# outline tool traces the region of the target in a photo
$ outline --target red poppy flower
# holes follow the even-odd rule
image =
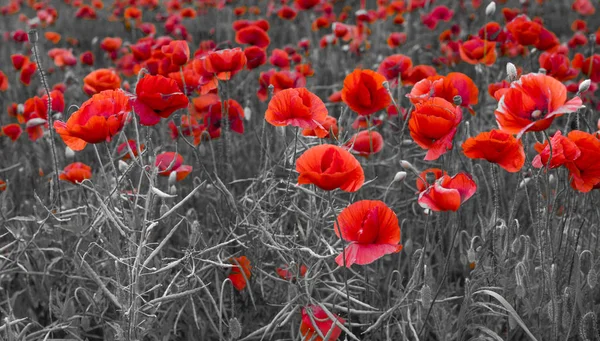
[[[54,44],[57,44],[61,39],[61,35],[58,33],[49,31],[44,33],[44,36],[46,39]]]
[[[174,171],[176,174],[176,180],[181,181],[190,174],[194,167],[187,165],[183,165],[184,159],[180,154],[173,152],[165,152],[156,156],[155,165],[158,169],[158,175],[169,177]]]
[[[114,90],[120,88],[121,80],[117,73],[115,71],[108,69],[98,69],[88,74],[84,79],[84,83],[83,90],[90,96],[106,90]]]
[[[265,50],[260,48],[256,46],[248,46],[244,51],[247,60],[246,67],[249,71],[250,70],[254,69],[266,63],[267,57]]]
[[[393,87],[397,86],[399,78],[402,80],[407,76],[407,72],[412,68],[412,60],[408,57],[404,55],[400,54],[396,54],[387,57],[381,62],[377,71],[381,74],[389,81],[391,86]]]
[[[357,154],[364,157],[368,157],[373,154],[380,152],[383,148],[384,142],[382,135],[375,131],[364,130],[353,135],[348,142],[343,145],[351,152]]]
[[[416,193],[421,193],[431,186],[439,179],[443,176],[447,175],[447,172],[442,170],[438,168],[430,168],[421,172],[418,177],[416,181],[416,185],[418,192]]]
[[[387,39],[387,43],[390,48],[394,48],[398,47],[402,45],[407,42],[407,37],[406,33],[402,32],[393,32],[392,34],[391,32]]]
[[[521,76],[519,80],[512,83],[511,88],[502,95],[495,113],[496,120],[500,129],[508,133],[521,135],[528,131],[541,131],[547,129],[555,118],[565,113],[575,112],[581,107],[582,103],[581,99],[577,96],[567,102],[567,91],[565,85],[553,78],[544,74],[531,73],[526,75]]]
[[[572,5],[572,9],[580,14],[580,15],[587,16],[593,15],[595,13],[595,9],[591,1],[589,0],[575,0]]]
[[[114,136],[120,132],[127,120],[128,114],[131,109],[129,98],[120,90],[107,90],[93,96],[87,101],[74,113],[69,118],[66,123],[61,121],[54,121],[54,127],[67,146],[76,151],[82,150],[89,143],[99,143],[105,141],[110,141]]]
[[[301,265],[299,269],[296,265],[295,269],[290,269],[290,267],[286,265],[287,266],[280,267],[276,269],[277,274],[283,279],[287,281],[292,281],[297,279],[296,278],[297,273],[300,277],[304,277],[308,269],[305,265]]]
[[[594,135],[581,131],[571,131],[567,136],[577,147],[582,154],[572,162],[567,162],[565,165],[569,171],[569,175],[571,180],[571,187],[581,192],[590,192],[594,187],[600,183],[600,158],[597,157],[600,155],[600,140]]]
[[[290,20],[290,21],[295,19],[297,15],[297,11],[291,7],[286,5],[283,5],[277,12],[278,17],[284,20]]]
[[[539,39],[535,45],[535,48],[542,51],[552,50],[560,45],[560,42],[557,36],[552,32],[542,26],[542,29],[539,35]]]
[[[489,41],[498,42],[504,42],[506,39],[506,33],[500,25],[496,22],[489,22],[481,28],[478,33],[479,38]]]
[[[321,126],[321,122],[324,121],[328,114],[327,108],[320,98],[305,88],[294,88],[283,90],[274,95],[270,101],[264,118],[271,124],[275,126],[285,126],[290,125],[302,128],[315,128]]]
[[[130,139],[126,142],[124,142],[120,144],[117,148],[117,152],[121,160],[127,160],[131,159],[131,156],[130,149],[132,153],[133,151],[133,156],[136,157],[138,156],[138,148],[137,143],[134,139]],[[142,144],[140,146],[140,151],[144,151],[146,145]]]
[[[181,92],[176,82],[172,79],[159,75],[145,75],[138,83],[136,87],[136,96],[132,103],[135,112],[140,118],[140,124],[145,125],[154,125],[160,122],[161,117],[168,118],[175,110],[186,108],[189,103],[187,96]]]
[[[274,49],[271,53],[271,55],[269,60],[272,65],[281,68],[285,69],[289,68],[290,64],[290,57],[286,51],[281,49]]]
[[[213,140],[221,136],[221,123],[223,114],[221,101],[217,101],[212,104],[209,104],[205,112],[200,115],[202,120],[202,126],[200,130],[195,131],[195,142],[196,144],[200,143],[202,131],[205,129]],[[244,110],[238,102],[232,99],[225,101],[225,105],[228,115],[230,130],[240,134],[244,134],[244,127],[243,123],[244,115]]]
[[[10,124],[3,126],[0,132],[11,139],[13,142],[17,140],[20,136],[22,133],[22,129],[20,125],[16,123],[12,123],[14,124]]]
[[[481,132],[478,136],[467,139],[462,146],[464,154],[471,159],[484,159],[489,162],[497,164],[508,172],[517,172],[523,167],[525,160],[525,154],[521,139],[517,140],[514,136],[505,132],[498,130],[492,130],[488,132]]]
[[[246,57],[241,48],[235,48],[233,49],[227,49],[216,51],[211,51],[203,58],[205,70],[210,73],[216,74],[217,78],[220,80],[226,81],[230,79],[246,65]]]
[[[18,71],[22,69],[25,64],[29,63],[29,57],[26,56],[21,54],[15,54],[11,55],[11,61],[13,65],[14,69]]]
[[[568,57],[565,54],[557,53],[544,52],[540,54],[538,60],[541,68],[546,69],[546,74],[553,77],[558,80],[562,82],[575,78],[580,72],[576,69],[571,67],[571,64]]]
[[[7,184],[4,180],[0,179],[0,192],[2,192],[6,190],[7,188]]]
[[[83,180],[90,179],[92,175],[91,167],[81,162],[74,162],[65,167],[59,176],[60,180],[68,181],[74,184],[82,182]]]
[[[345,78],[342,93],[342,100],[354,111],[361,115],[369,115],[386,108],[391,102],[391,98],[388,91],[382,84],[386,81],[385,77],[378,73],[370,70],[364,70],[356,69]]]
[[[547,166],[550,159],[549,168],[554,169],[567,163],[575,161],[582,153],[575,143],[568,138],[562,135],[562,133],[558,130],[550,140],[551,145],[550,147],[547,140],[542,143],[536,142],[534,148],[538,153],[532,161],[532,165],[537,168],[541,168]]]
[[[442,98],[434,97],[421,103],[417,103],[408,123],[410,134],[417,144],[428,151],[424,160],[436,160],[448,150],[452,148],[452,141],[456,133],[457,127],[462,118],[461,107],[456,107]]]
[[[37,65],[36,63],[27,61],[23,66],[20,71],[20,80],[24,85],[28,86],[30,85],[32,76],[36,73],[37,69]]]
[[[429,65],[418,65],[411,68],[407,71],[406,76],[402,80],[404,85],[413,85],[422,80],[428,77],[433,76],[438,74],[435,68]]]
[[[114,52],[118,50],[122,45],[122,39],[118,37],[105,37],[100,44],[100,48],[105,51],[111,53],[109,52]]]
[[[300,328],[300,332],[304,340],[323,341],[316,330],[318,329],[321,335],[325,336],[329,335],[328,341],[336,341],[340,336],[342,331],[320,306],[316,305],[310,305],[301,309],[302,320]],[[334,314],[337,321],[341,324],[345,323],[344,319]],[[312,312],[312,320],[308,311]],[[329,333],[332,328],[334,330],[329,334]],[[312,322],[314,320],[316,327]]]
[[[91,51],[84,51],[79,57],[81,63],[85,65],[92,66],[94,65],[94,56]]]
[[[270,44],[270,40],[269,36],[267,32],[261,28],[255,25],[251,25],[237,31],[235,37],[235,41],[239,44],[247,44],[256,46],[260,48],[266,48]]]
[[[585,75],[593,82],[600,82],[600,54],[595,54],[592,56],[587,58],[581,62],[580,67],[581,73]],[[575,67],[575,58],[573,61]]]
[[[342,92],[341,91],[337,91],[333,93],[328,97],[328,101],[332,103],[337,103],[342,102],[342,95],[341,97]]]
[[[351,153],[340,147],[333,145],[325,144],[312,147],[303,153],[296,162],[296,170],[299,174],[298,181],[299,184],[312,184],[324,190],[329,191],[338,188],[347,192],[355,192],[364,184],[364,172],[359,162]]]
[[[471,106],[478,103],[479,90],[471,78],[459,72],[453,72],[445,76],[432,76],[420,81],[414,87],[408,96],[413,104],[429,99],[431,97],[437,97],[442,98],[451,103],[454,103],[454,96],[461,96],[461,106],[469,108],[472,112]]]
[[[576,32],[569,40],[567,43],[567,45],[570,49],[574,49],[580,46],[584,46],[588,44],[588,40],[587,36],[580,32]]]
[[[0,69],[0,91],[4,92],[8,90],[9,86],[8,78]]]
[[[508,23],[506,26],[506,28],[510,33],[515,41],[522,45],[526,46],[531,45],[535,45],[539,41],[542,30],[542,25],[534,21],[532,21],[524,15],[519,15]]]
[[[246,256],[240,256],[242,257],[237,257],[229,261],[234,265],[228,277],[231,281],[233,285],[238,291],[242,291],[247,286],[247,282],[251,276],[251,271],[252,267],[249,260]]]
[[[493,65],[495,63],[497,56],[495,47],[497,43],[483,40],[478,37],[475,37],[463,43],[459,43],[459,50],[460,56],[463,61],[473,65],[480,64],[480,63],[489,66]]]
[[[321,138],[329,138],[333,133],[333,137],[337,138],[339,132],[339,128],[337,124],[337,119],[331,116],[327,116],[323,122],[320,122],[321,126],[317,126],[314,128],[304,128],[302,132],[302,136],[313,136]]]
[[[438,6],[433,9],[430,13],[421,15],[421,22],[431,30],[433,30],[437,27],[437,23],[441,20],[446,22],[452,19],[453,15],[454,15],[454,11],[449,9],[448,7],[441,5],[443,6]]]
[[[354,264],[364,265],[371,263],[387,254],[394,253],[401,251],[403,245],[399,245],[401,238],[400,228],[397,217],[394,212],[381,201],[373,200],[362,200],[352,204],[344,209],[339,215],[334,226],[336,235],[349,242],[345,249],[345,264],[344,261],[344,252],[336,257],[336,261],[339,266],[344,266],[349,267]]]
[[[170,59],[171,63],[179,67],[184,65],[188,62],[190,55],[190,50],[188,45],[185,40],[175,40],[166,45],[161,47],[161,51],[166,57]]]
[[[476,191],[477,187],[476,183],[472,180],[471,176],[463,172],[461,172],[452,177],[444,175],[419,195],[418,202],[421,207],[435,211],[457,211],[462,203],[468,200]]]

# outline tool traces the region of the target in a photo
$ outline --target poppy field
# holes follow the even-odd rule
[[[359,340],[600,340],[600,14],[597,0],[77,0],[5,0],[0,5],[0,340]]]

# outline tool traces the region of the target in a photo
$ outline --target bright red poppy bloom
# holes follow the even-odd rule
[[[542,52],[538,59],[540,67],[546,70],[546,74],[562,82],[573,79],[579,74],[579,70],[571,67],[571,63],[567,55],[560,53]]]
[[[16,123],[12,123],[14,124],[10,124],[3,126],[0,132],[11,139],[13,142],[17,140],[20,136],[22,133],[22,129],[20,125]]]
[[[387,43],[390,48],[394,48],[398,47],[402,45],[407,42],[407,37],[406,33],[402,32],[393,32],[392,34],[391,32],[387,39]]]
[[[269,36],[267,32],[261,28],[255,25],[251,25],[246,27],[245,27],[236,32],[235,41],[239,44],[247,44],[256,46],[260,48],[266,48],[270,44],[270,40]]]
[[[303,340],[323,341],[323,339],[316,330],[318,329],[321,335],[326,336],[329,334],[327,341],[336,341],[341,334],[342,330],[327,314],[319,305],[310,305],[301,309],[302,320],[300,328],[300,334],[303,336]],[[334,314],[337,321],[341,324],[345,323],[344,319]],[[312,320],[309,314],[308,310],[310,310],[312,314]],[[333,330],[330,335],[329,332],[332,328]],[[312,322],[314,319],[316,326]]]
[[[20,70],[20,80],[24,85],[28,86],[30,85],[32,76],[36,73],[37,69],[37,65],[36,63],[27,61],[22,67]]]
[[[302,128],[309,128],[313,129],[320,126],[327,116],[328,112],[322,100],[317,96],[305,88],[292,88],[283,90],[274,95],[270,101],[265,116],[266,121],[275,126],[285,126],[290,125]]]
[[[448,173],[438,168],[430,168],[421,172],[418,177],[416,181],[416,187],[418,191],[417,194],[425,191],[428,187],[433,185],[435,181],[436,181],[443,176],[447,175]]]
[[[49,31],[44,33],[44,36],[46,39],[54,44],[57,44],[61,39],[61,35],[58,33]]]
[[[216,77],[220,80],[226,81],[230,79],[238,72],[242,70],[246,64],[247,59],[241,48],[235,48],[233,49],[227,49],[216,51],[211,51],[203,58],[205,70],[210,73],[216,74]]]
[[[302,136],[313,136],[321,138],[327,138],[332,137],[331,134],[333,134],[333,137],[337,138],[339,132],[339,128],[337,124],[337,119],[331,116],[327,116],[323,122],[320,122],[321,126],[318,126],[314,128],[304,128],[302,132]]]
[[[495,112],[496,120],[500,129],[508,133],[521,135],[528,131],[541,131],[547,129],[551,124],[555,118],[563,114],[577,111],[582,105],[581,99],[577,96],[567,102],[567,91],[565,86],[559,81],[545,74],[531,73],[526,75],[521,76],[519,80],[512,83],[511,88],[504,92],[499,102],[498,107]]]
[[[580,14],[580,15],[587,16],[593,15],[595,13],[595,9],[591,1],[589,0],[575,0],[572,5],[572,9]]]
[[[244,51],[247,60],[246,67],[249,71],[250,70],[254,69],[266,63],[267,57],[266,51],[256,46],[248,46]]]
[[[12,54],[11,57],[11,61],[14,68],[14,69],[18,71],[21,70],[26,63],[29,63],[29,57],[26,56],[21,54]]]
[[[244,290],[247,285],[247,281],[250,279],[252,266],[250,264],[250,260],[246,256],[242,256],[229,260],[234,265],[228,277],[231,281],[234,287],[239,291]]]
[[[469,108],[472,112],[471,106],[478,103],[479,90],[471,78],[459,72],[453,72],[445,76],[432,76],[420,81],[414,87],[408,96],[413,104],[429,99],[431,97],[437,97],[442,98],[450,103],[454,103],[454,96],[461,96],[461,106]]]
[[[93,96],[87,101],[74,113],[69,118],[66,123],[61,121],[54,121],[54,127],[56,131],[61,137],[67,146],[76,151],[82,150],[89,143],[98,143],[111,140],[113,136],[119,133],[127,121],[128,114],[131,110],[129,99],[122,90],[107,90]]]
[[[50,92],[51,104],[51,111],[56,113],[60,113],[64,112],[65,107],[64,94],[59,90],[53,90]],[[45,104],[45,108],[47,108],[48,98],[49,97],[45,94],[42,98],[42,100]]]
[[[565,165],[569,171],[569,176],[571,180],[571,187],[581,192],[590,192],[596,185],[600,184],[600,158],[597,156],[600,155],[600,141],[597,136],[586,132],[576,130],[570,132],[567,136],[577,147],[581,152],[580,156],[573,161],[565,163]]]
[[[373,131],[364,130],[360,132],[353,135],[348,142],[345,143],[344,146],[349,149],[350,152],[364,157],[368,157],[373,154],[379,153],[383,149],[384,143],[383,137],[379,132]]]
[[[283,5],[277,12],[278,17],[284,20],[290,20],[290,21],[295,19],[297,15],[297,11],[291,7],[286,5]]]
[[[374,200],[362,200],[352,204],[344,209],[339,215],[334,226],[335,232],[337,236],[349,242],[345,249],[345,264],[344,261],[344,252],[336,257],[336,263],[340,266],[344,266],[349,267],[354,264],[364,265],[371,263],[387,254],[398,252],[402,250],[402,245],[400,245],[401,235],[400,228],[396,214],[387,206],[382,201]]]
[[[508,23],[506,26],[506,28],[510,33],[515,41],[522,45],[526,46],[531,45],[535,45],[539,41],[543,26],[537,22],[530,20],[527,16],[523,15],[519,15]]]
[[[428,151],[424,160],[436,160],[448,150],[452,148],[452,141],[456,133],[458,124],[461,122],[462,116],[460,107],[456,107],[442,98],[434,97],[417,104],[409,120],[408,125],[411,136],[417,144]]]
[[[170,176],[174,171],[176,174],[176,180],[181,181],[190,174],[194,167],[187,165],[183,165],[184,159],[180,154],[173,152],[164,152],[156,156],[155,165],[158,169],[158,175],[165,176]]]
[[[560,41],[556,35],[552,32],[542,26],[542,29],[539,35],[539,39],[535,45],[535,48],[541,51],[553,50],[560,45]]]
[[[484,159],[489,162],[497,164],[508,172],[517,172],[522,168],[525,162],[525,154],[522,141],[517,139],[511,134],[498,130],[492,130],[488,132],[481,132],[478,136],[469,138],[463,143],[462,148],[465,155],[472,159]]]
[[[396,54],[387,57],[381,62],[377,71],[381,74],[389,81],[391,86],[393,87],[397,86],[399,77],[401,81],[407,76],[407,72],[412,68],[412,60],[408,57],[404,55],[400,54]]]
[[[154,76],[146,74],[136,85],[136,96],[132,101],[132,105],[135,112],[140,118],[140,124],[145,125],[154,125],[160,122],[160,118],[168,118],[175,110],[186,108],[189,103],[187,96],[181,92],[175,80],[159,75]]]
[[[9,86],[8,78],[0,69],[0,91],[4,92],[8,90]]]
[[[288,53],[284,50],[280,49],[274,49],[271,53],[271,55],[269,59],[270,63],[274,66],[285,69],[288,69],[290,65],[290,57]]]
[[[480,29],[478,33],[479,38],[489,41],[498,42],[504,42],[506,39],[506,33],[502,27],[497,22],[489,22]]]
[[[406,76],[402,80],[404,85],[413,85],[422,80],[428,77],[433,76],[438,74],[435,68],[429,65],[418,65],[414,66],[407,71]]]
[[[115,71],[108,69],[98,69],[88,74],[84,79],[84,83],[83,90],[90,96],[106,90],[114,90],[120,88],[121,84],[121,79]]]
[[[84,51],[79,57],[81,63],[85,65],[92,66],[94,65],[94,56],[91,51]]]
[[[387,80],[384,76],[376,72],[369,70],[356,69],[344,79],[342,94],[342,100],[354,111],[361,115],[370,115],[376,112],[387,108],[391,102],[391,98],[388,91],[382,84]]]
[[[468,200],[476,191],[477,185],[467,173],[461,172],[452,177],[445,175],[440,178],[419,195],[418,202],[421,207],[434,211],[457,211],[462,203]]]
[[[170,59],[171,63],[179,67],[185,65],[188,61],[190,57],[190,51],[189,46],[185,40],[175,40],[166,45],[161,47],[161,51],[166,57]]]
[[[463,43],[459,43],[459,51],[461,59],[465,62],[473,65],[480,64],[480,63],[489,66],[493,65],[495,62],[497,57],[496,48],[496,43],[480,39],[479,37],[475,37]]]
[[[65,167],[59,176],[60,180],[68,181],[75,184],[84,181],[82,180],[90,179],[92,175],[91,167],[81,162],[74,162]]]
[[[334,145],[325,144],[312,147],[304,152],[296,161],[296,170],[299,174],[298,181],[299,184],[312,184],[324,190],[329,191],[338,188],[347,192],[356,192],[363,184],[365,179],[363,170],[359,162],[351,153],[344,149]]]
[[[118,50],[122,45],[122,39],[118,37],[105,37],[100,44],[100,48],[105,51],[108,52],[114,52]]]
[[[550,159],[549,168],[554,169],[567,163],[575,161],[582,153],[575,143],[565,136],[562,135],[561,131],[557,131],[550,140],[551,145],[550,147],[547,140],[542,143],[536,142],[534,148],[538,153],[532,161],[532,165],[537,168],[541,168],[547,166]]]

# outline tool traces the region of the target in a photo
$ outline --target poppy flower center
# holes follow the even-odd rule
[[[357,232],[357,242],[360,244],[371,244],[375,242],[378,236],[380,223],[379,220],[379,211],[378,207],[373,207],[368,211],[364,217],[359,230]]]

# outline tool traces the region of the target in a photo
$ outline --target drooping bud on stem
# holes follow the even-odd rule
[[[403,171],[400,171],[396,173],[394,177],[393,182],[398,182],[402,181],[406,178],[407,174],[407,173]]]
[[[517,80],[518,76],[517,70],[515,65],[513,63],[509,62],[508,62],[506,66],[507,76],[508,81],[511,82]]]
[[[496,5],[494,1],[491,1],[486,8],[485,11],[486,16],[492,16],[494,14],[496,9]]]

